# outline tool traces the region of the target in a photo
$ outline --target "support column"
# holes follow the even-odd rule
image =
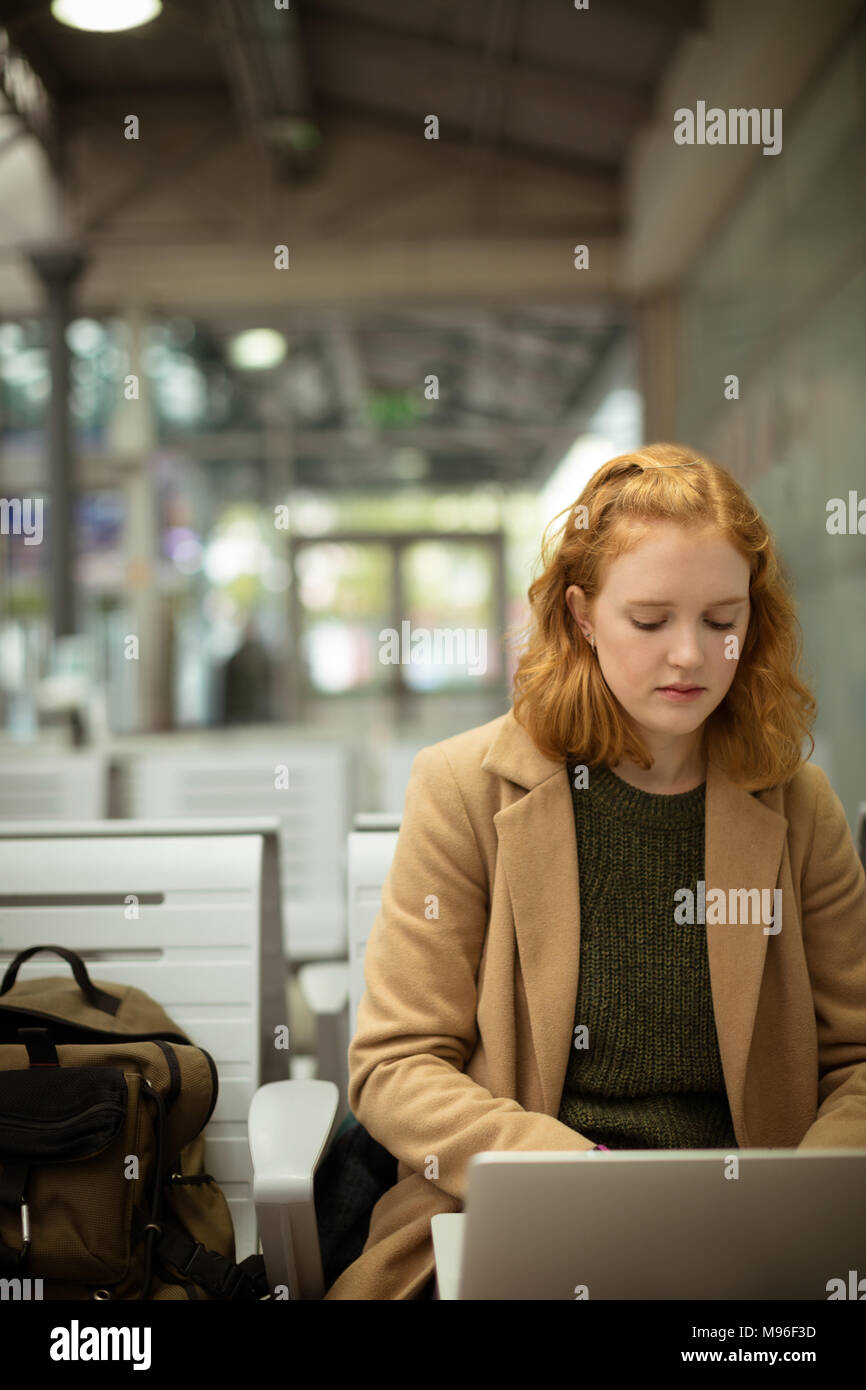
[[[83,254],[73,246],[30,248],[26,255],[46,290],[46,316],[48,325],[51,384],[48,427],[48,480],[50,491],[51,612],[55,639],[76,633],[76,618],[74,509],[76,497],[76,472],[72,423],[69,402],[69,352],[65,333],[71,317],[72,287],[87,263]]]
[[[125,549],[127,585],[126,629],[123,636],[136,635],[139,643],[138,660],[124,660],[124,732],[157,732],[171,727],[170,628],[166,605],[161,601],[157,585],[160,560],[160,539],[157,490],[153,459],[157,445],[157,430],[142,363],[143,342],[147,319],[146,305],[131,301],[124,309],[128,354],[127,374],[138,378],[139,396],[128,400],[120,383],[116,408],[107,430],[108,447],[113,460],[124,475],[127,506]]]
[[[275,531],[272,543],[279,558],[286,564],[289,574],[289,587],[279,595],[280,635],[272,688],[272,717],[280,724],[298,721],[301,652],[294,592],[295,580],[292,543],[293,525],[293,509],[295,505],[293,433],[291,425],[286,419],[267,426],[265,447],[266,459],[265,512],[270,526],[275,527],[274,507],[286,503],[289,507],[289,531]]]
[[[636,310],[639,383],[644,403],[644,438],[646,443],[677,441],[677,409],[680,377],[677,297],[673,291],[665,290],[642,299]]]

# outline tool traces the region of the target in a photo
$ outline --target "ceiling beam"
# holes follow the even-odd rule
[[[297,175],[309,176],[319,164],[322,155],[321,134],[313,115],[313,98],[307,58],[297,17],[293,9],[276,9],[274,5],[250,5],[248,0],[210,0],[216,22],[219,50],[241,120],[267,150],[278,182]]]
[[[388,66],[396,75],[408,74],[421,102],[434,90],[441,99],[442,137],[447,138],[450,93],[472,93],[480,60],[484,58],[484,46],[466,45],[394,27],[358,13],[331,5],[311,10],[304,21],[316,62],[316,83],[323,105],[332,98],[332,72],[359,70],[377,63]],[[499,65],[510,102],[536,100],[555,110],[560,120],[578,120],[583,116],[620,123],[627,130],[650,113],[653,84],[582,67],[578,59],[569,69],[539,67],[523,62]],[[420,133],[424,112],[419,112],[417,127]],[[472,127],[466,122],[460,130],[467,135]]]
[[[234,138],[234,127],[229,125],[224,111],[221,119],[222,129],[209,127],[187,152],[180,154],[175,150],[172,160],[165,159],[165,150],[158,141],[150,143],[146,140],[139,141],[137,148],[143,152],[146,169],[133,168],[124,188],[95,207],[88,207],[81,220],[81,236],[94,239],[120,212],[126,212],[143,198],[157,190],[163,192],[181,182],[188,194],[190,187],[190,175],[201,173],[206,164],[220,153],[221,137]],[[227,216],[236,211],[236,204],[230,202],[227,195],[223,204]],[[208,198],[219,196],[212,190],[208,190]],[[122,152],[115,166],[121,167]]]
[[[58,136],[59,119],[57,107],[40,73],[14,41],[8,29],[0,25],[0,102],[4,102],[8,108],[38,140],[48,157],[51,166],[56,173],[60,167]]]
[[[478,74],[469,134],[471,143],[492,149],[497,146],[502,135],[507,107],[508,82],[514,62],[523,0],[499,0],[487,6],[483,47],[478,58]]]

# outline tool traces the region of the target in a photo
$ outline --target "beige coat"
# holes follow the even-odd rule
[[[542,755],[510,711],[495,720],[421,750],[413,764],[398,843],[366,950],[364,992],[349,1056],[349,1103],[358,1120],[398,1159],[398,1181],[375,1205],[364,1251],[327,1292],[328,1299],[415,1299],[435,1269],[430,1217],[463,1207],[469,1157],[483,1150],[583,1150],[592,1142],[556,1119],[566,1074],[577,993],[580,931],[578,867],[570,785],[565,766]],[[710,764],[706,787],[705,880],[709,890],[750,888],[782,890],[782,930],[769,936],[761,924],[705,925],[713,1004],[727,1095],[739,1147],[866,1147],[866,881],[840,801],[822,770],[807,763],[787,785],[754,795],[740,789]]]

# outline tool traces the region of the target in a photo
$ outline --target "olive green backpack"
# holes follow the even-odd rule
[[[269,1297],[263,1259],[257,1254],[236,1265],[233,1224],[224,1194],[204,1168],[204,1129],[217,1103],[218,1077],[211,1055],[191,1042],[155,1001],[139,989],[91,980],[80,956],[60,946],[35,946],[16,955],[0,983],[0,1276],[6,1296],[109,1300],[259,1299]],[[75,980],[59,977],[15,981],[20,964],[39,951],[55,951],[70,964]]]

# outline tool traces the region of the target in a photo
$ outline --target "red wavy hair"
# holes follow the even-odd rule
[[[640,521],[664,520],[707,529],[727,539],[750,565],[750,619],[734,679],[723,701],[706,719],[703,732],[706,755],[747,791],[763,789],[789,780],[805,760],[802,751],[804,737],[815,743],[810,731],[817,709],[813,694],[798,676],[802,655],[802,632],[769,528],[738,482],[720,465],[679,444],[655,443],[608,461],[589,480],[576,502],[552,519],[541,541],[542,572],[529,586],[530,620],[521,630],[528,638],[514,675],[513,713],[541,751],[554,759],[578,756],[581,763],[616,765],[625,757],[647,770],[654,762],[628,716],[605,682],[596,657],[579,631],[565,602],[568,585],[579,584],[590,601],[601,588],[604,566],[640,541]],[[551,539],[547,534],[563,514],[567,518]]]

